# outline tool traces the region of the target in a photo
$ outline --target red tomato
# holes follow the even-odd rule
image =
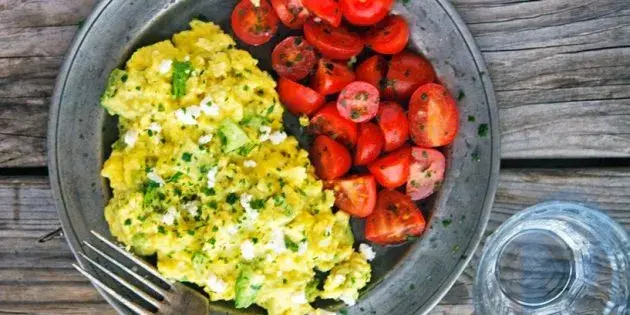
[[[383,57],[379,55],[375,55],[367,59],[357,66],[356,71],[356,77],[358,81],[363,81],[371,84],[380,89],[381,83],[386,74],[387,70],[387,62]]]
[[[409,27],[406,21],[400,16],[392,15],[370,28],[364,37],[366,45],[378,53],[391,55],[401,53],[407,45],[409,38]]]
[[[451,144],[454,140],[458,132],[459,126],[459,111],[455,101],[446,88],[438,84],[431,83],[422,86],[414,93],[410,101],[410,106],[408,114],[411,138],[418,146],[425,147],[436,147]]]
[[[351,23],[357,25],[366,26],[374,24],[386,17],[393,4],[394,0],[340,0],[340,7],[344,17]]]
[[[281,77],[278,81],[278,87],[277,87],[281,103],[292,113],[296,115],[304,114],[309,115],[321,107],[325,101],[324,97],[310,88],[285,78]]]
[[[430,62],[423,57],[407,51],[403,52],[393,56],[390,62],[385,87],[384,94],[386,98],[397,100],[403,103],[407,101],[413,92],[421,85],[435,81],[436,75]]]
[[[312,81],[311,87],[322,95],[328,95],[338,93],[346,86],[355,80],[355,75],[351,68],[350,68],[344,63],[336,62],[323,58],[319,61],[317,70]]]
[[[274,49],[272,53],[272,63],[273,69],[277,72],[279,76],[298,81],[308,76],[317,61],[317,56],[313,46],[308,43],[302,36],[290,36],[281,41]]]
[[[410,168],[411,152],[410,147],[405,146],[383,157],[368,165],[368,168],[375,177],[379,184],[387,188],[394,189],[406,183],[409,177]]]
[[[410,174],[406,189],[407,194],[414,200],[420,200],[426,198],[435,192],[435,191],[441,184],[444,177],[445,165],[445,158],[443,154],[437,150],[414,147],[412,150],[412,161],[410,167]]]
[[[318,23],[311,19],[304,24],[304,37],[324,55],[329,58],[336,60],[348,60],[357,55],[363,50],[363,43],[360,37],[356,34],[349,31],[342,26],[334,27],[324,23]]]
[[[349,152],[345,147],[328,136],[320,135],[315,140],[309,152],[311,160],[315,168],[316,174],[318,177],[324,180],[332,180],[343,176],[351,169],[351,157]]]
[[[382,102],[379,107],[379,110],[376,119],[385,139],[384,151],[389,152],[399,148],[409,139],[409,124],[405,113],[403,109],[399,104],[392,102]]]
[[[270,0],[273,7],[278,16],[284,25],[292,29],[300,29],[306,21],[310,16],[310,14],[303,5],[301,0]]]
[[[234,9],[231,16],[231,26],[236,36],[245,43],[255,46],[261,45],[267,42],[276,34],[279,22],[275,12],[266,0],[261,0],[259,6],[255,7],[250,0],[241,0]]]
[[[310,122],[309,128],[309,132],[316,135],[326,135],[340,142],[349,147],[353,147],[357,140],[357,124],[342,117],[339,113],[335,102],[331,102],[322,107],[313,117]]]
[[[325,21],[332,26],[337,27],[341,24],[342,13],[336,0],[302,0],[304,5],[309,11],[313,13],[318,17]]]
[[[382,151],[385,144],[384,137],[380,128],[372,123],[369,122],[365,123],[359,124],[358,129],[357,145],[356,146],[354,160],[355,165],[366,165],[376,160]]]
[[[375,117],[377,113],[380,99],[379,92],[374,86],[366,82],[356,81],[346,86],[342,91],[339,96],[337,103],[338,110],[342,116],[355,122],[365,122]]]
[[[426,223],[424,218],[420,210],[412,201],[409,197],[395,190],[382,190],[378,195],[377,205],[373,213],[367,217],[365,228],[365,236],[368,240],[378,244],[394,244],[402,242],[409,238],[421,235],[425,229]]]
[[[335,180],[328,183],[335,195],[335,204],[339,209],[356,217],[362,218],[370,215],[373,211],[376,204],[377,196],[377,188],[374,176],[368,174],[366,175],[357,175]]]

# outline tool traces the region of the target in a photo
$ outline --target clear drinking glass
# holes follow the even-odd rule
[[[478,269],[474,285],[475,305],[477,314],[490,315],[499,314],[629,314],[628,303],[630,295],[630,246],[628,234],[622,227],[605,214],[579,205],[563,202],[550,202],[534,206],[515,215],[505,222],[487,241]]]

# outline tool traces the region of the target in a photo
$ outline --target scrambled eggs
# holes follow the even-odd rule
[[[235,49],[235,42],[215,24],[192,21],[190,30],[176,34],[172,39],[139,49],[126,64],[125,70],[114,70],[101,102],[110,114],[118,116],[121,135],[101,173],[110,180],[113,196],[105,210],[105,216],[113,235],[140,255],[157,255],[157,268],[167,278],[194,283],[204,288],[211,300],[234,300],[236,308],[244,308],[257,303],[271,314],[307,314],[317,312],[309,303],[318,298],[339,299],[351,305],[358,297],[358,292],[370,279],[371,269],[366,259],[371,255],[355,252],[348,214],[332,211],[334,197],[315,176],[305,151],[299,148],[297,141],[284,132],[282,120],[283,108],[274,89],[276,84],[269,75],[256,67],[257,62],[246,51]],[[319,283],[316,272],[329,272],[323,283]]]

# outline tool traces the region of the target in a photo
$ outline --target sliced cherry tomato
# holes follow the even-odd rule
[[[379,106],[379,110],[376,119],[385,139],[384,151],[389,152],[399,148],[409,139],[409,124],[405,113],[403,109],[399,104],[392,102],[382,102]]]
[[[336,62],[323,58],[319,61],[317,70],[312,81],[311,87],[322,95],[328,95],[338,93],[346,86],[355,80],[355,75],[351,68],[350,68],[344,63]]]
[[[340,7],[344,17],[351,23],[357,25],[366,26],[374,24],[386,17],[394,2],[393,0],[340,0]]]
[[[358,129],[357,145],[356,146],[354,160],[355,165],[366,165],[376,160],[382,151],[385,144],[384,137],[380,128],[372,123],[369,122],[365,123],[359,124]]]
[[[418,146],[425,147],[436,147],[451,144],[454,140],[458,132],[459,126],[459,111],[455,101],[446,88],[438,84],[431,83],[422,86],[415,91],[410,101],[410,106],[408,114],[410,128],[411,138]]]
[[[414,91],[421,85],[435,81],[436,75],[431,63],[423,57],[407,51],[405,51],[399,54],[394,55],[389,63],[389,67],[385,84],[384,94],[386,98],[400,101],[402,103],[406,102]]]
[[[349,152],[343,145],[329,137],[324,135],[320,135],[315,140],[310,150],[310,154],[311,160],[315,168],[316,174],[318,177],[324,180],[332,180],[343,176],[351,169],[351,157]]]
[[[341,115],[347,119],[357,122],[365,122],[375,117],[378,111],[380,97],[379,92],[374,86],[366,82],[356,81],[346,86],[340,94],[337,103],[338,109]]]
[[[274,49],[272,53],[272,63],[273,69],[277,72],[279,76],[298,81],[308,76],[315,65],[317,61],[317,56],[314,47],[307,42],[302,36],[290,36],[281,41]]]
[[[283,24],[289,28],[294,29],[300,29],[306,21],[310,16],[310,14],[303,5],[301,0],[270,0],[273,7],[276,13]]]
[[[356,34],[349,31],[343,26],[336,27],[323,23],[318,23],[311,19],[304,24],[304,37],[325,56],[335,60],[348,60],[357,55],[363,50],[363,43],[360,37]]]
[[[327,185],[334,191],[335,197],[335,204],[339,209],[356,217],[362,218],[371,214],[375,208],[377,197],[377,187],[375,179],[373,175],[368,174],[366,175],[357,175],[330,181]]]
[[[394,55],[402,52],[407,45],[409,38],[409,27],[406,21],[400,16],[393,15],[387,17],[383,20],[369,29],[364,38],[367,46],[378,53]]]
[[[444,177],[445,165],[445,156],[438,150],[414,147],[412,150],[412,161],[410,167],[410,174],[406,189],[407,194],[414,200],[420,200],[426,198],[435,192],[441,184]]]
[[[267,42],[276,34],[279,22],[277,15],[269,4],[267,0],[260,0],[260,4],[258,7],[254,6],[250,0],[241,0],[236,6],[231,15],[231,25],[234,32],[237,37],[244,42],[250,45],[256,46],[264,44]]]
[[[349,147],[353,147],[357,140],[357,124],[342,117],[339,113],[337,109],[336,103],[332,102],[323,106],[313,117],[310,122],[309,128],[309,132],[316,135],[326,135],[340,142]]]
[[[382,190],[378,195],[377,205],[373,213],[367,217],[365,228],[365,236],[368,240],[378,244],[394,244],[404,242],[410,237],[415,237],[420,235],[425,231],[426,222],[420,210],[412,201],[410,197],[394,190]]]
[[[334,27],[338,27],[341,23],[342,17],[342,13],[336,0],[302,0],[305,7],[311,12],[321,19]]]
[[[310,88],[288,79],[281,77],[278,81],[278,87],[277,87],[281,103],[292,113],[296,115],[304,114],[309,115],[321,107],[325,101],[324,97]]]
[[[383,157],[368,165],[368,168],[375,177],[379,184],[387,188],[394,189],[406,183],[409,177],[411,154],[411,148],[406,146],[395,151]]]
[[[378,88],[380,88],[382,82],[386,75],[387,69],[387,61],[383,57],[379,55],[375,55],[367,59],[357,66],[356,71],[356,79],[359,81],[363,81],[371,84]]]

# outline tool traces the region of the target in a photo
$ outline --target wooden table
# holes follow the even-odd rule
[[[503,168],[488,233],[513,214],[532,204],[548,200],[567,200],[585,203],[606,212],[630,229],[630,0],[553,0],[531,1],[496,0],[452,0],[468,24],[488,64],[500,107]],[[60,226],[49,188],[46,166],[46,130],[49,98],[64,54],[78,27],[94,5],[95,0],[0,0],[0,313],[114,313],[86,280],[71,268],[74,258],[62,237],[41,243],[38,239]],[[469,314],[473,312],[471,285],[478,254],[471,265],[436,309],[434,314]]]

